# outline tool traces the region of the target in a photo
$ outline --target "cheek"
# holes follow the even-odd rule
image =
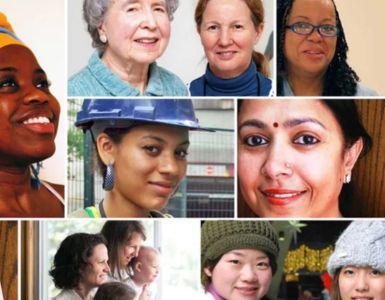
[[[248,189],[253,188],[256,183],[258,183],[263,159],[261,154],[243,152],[241,149],[238,156],[238,169],[239,179],[242,185],[248,188]]]
[[[170,37],[171,28],[169,19],[166,17],[167,18],[162,18],[158,20],[158,27],[162,37],[166,39],[168,41]]]
[[[200,34],[202,46],[204,47],[205,51],[210,50],[215,44],[216,39],[215,35],[212,35],[207,33],[203,33],[201,34]]]

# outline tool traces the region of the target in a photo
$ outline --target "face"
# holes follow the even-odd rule
[[[24,163],[27,164],[45,159],[53,154],[55,150],[54,138],[57,130],[60,111],[59,103],[49,90],[49,84],[45,73],[41,68],[30,50],[24,47],[16,45],[10,45],[0,49],[0,131],[1,143],[0,150],[1,164],[7,164],[12,165]]]
[[[254,44],[258,41],[263,29],[263,22],[256,28],[251,19],[251,12],[246,3],[242,0],[210,0],[207,5],[202,17],[202,23],[198,30],[200,35],[202,44],[212,72],[219,77],[224,78],[230,78],[238,76],[246,70],[251,62],[252,55]]]
[[[369,267],[359,267],[349,266],[341,269],[338,281],[342,300],[359,299],[364,299],[377,300],[384,299],[385,291],[385,273],[376,270]]]
[[[120,267],[121,269],[125,269],[128,265],[132,258],[137,257],[141,246],[143,242],[143,238],[141,234],[136,232],[132,233],[131,238],[127,238],[127,240],[120,246],[118,250],[119,252],[119,257]]]
[[[186,156],[189,144],[188,135],[188,129],[178,127],[159,125],[141,125],[131,129],[123,138],[122,142],[114,146],[113,159],[116,177],[116,181],[113,191],[118,198],[125,199],[127,205],[132,206],[132,213],[136,210],[146,211],[163,208],[176,190],[179,184],[186,172],[187,164]]]
[[[148,254],[144,256],[144,257],[140,259],[140,273],[142,277],[144,282],[149,283],[150,283],[154,282],[159,274],[160,264],[160,260],[158,254],[152,251],[148,251]]]
[[[286,30],[284,45],[284,53],[286,60],[289,77],[291,74],[310,77],[316,77],[323,76],[334,56],[336,49],[337,37],[322,37],[315,29],[312,34],[308,36],[298,34],[287,28]],[[291,25],[298,22],[306,22],[315,25],[327,24],[330,25],[336,25],[336,18],[334,6],[331,0],[295,0],[287,20],[287,25]]]
[[[340,126],[332,113],[325,104],[318,100],[257,100],[243,101],[238,118],[238,166],[240,190],[245,200],[254,213],[262,217],[340,217],[338,206],[338,197],[341,190],[345,174],[352,169],[358,155],[354,146],[350,149],[344,149],[344,139]]]
[[[250,249],[238,249],[226,253],[221,258],[212,271],[206,268],[205,273],[209,276],[215,289],[220,296],[227,300],[257,300],[262,298],[268,291],[272,278],[272,272],[269,260],[266,254],[258,250]]]
[[[99,34],[105,34],[108,40],[105,54],[117,61],[125,64],[129,63],[142,65],[143,64],[147,65],[153,63],[165,50],[169,41],[170,33],[170,23],[165,0],[112,0],[111,5],[99,30]]]
[[[110,271],[108,264],[108,252],[107,247],[103,244],[99,244],[93,249],[93,253],[88,259],[88,264],[85,268],[81,273],[81,282],[88,286],[94,287],[99,286],[106,282],[107,275]]]

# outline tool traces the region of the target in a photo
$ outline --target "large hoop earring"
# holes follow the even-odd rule
[[[114,179],[115,175],[114,172],[114,168],[112,164],[107,164],[105,173],[103,177],[103,189],[107,191],[111,191],[113,189],[114,183]]]

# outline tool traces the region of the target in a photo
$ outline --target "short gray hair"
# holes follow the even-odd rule
[[[87,25],[87,29],[92,39],[92,46],[102,52],[105,50],[106,45],[101,42],[99,38],[98,28],[102,23],[109,8],[112,0],[84,0],[83,7],[83,17]],[[171,21],[173,19],[173,15],[177,8],[179,4],[179,0],[165,0],[168,14]]]

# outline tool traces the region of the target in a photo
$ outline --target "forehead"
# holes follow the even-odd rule
[[[107,247],[103,244],[97,244],[93,249],[92,254],[89,258],[89,262],[90,260],[91,262],[95,260],[104,259],[108,258],[108,254]]]
[[[155,138],[155,139],[159,138],[165,142],[170,143],[180,143],[185,141],[188,137],[189,131],[187,128],[175,126],[166,125],[160,124],[151,123],[147,124],[141,124],[132,128],[126,135],[125,139],[133,141],[139,139],[148,138],[150,139]]]
[[[334,6],[332,0],[295,0],[292,6],[289,17],[291,18],[300,17],[305,17],[311,19],[321,19],[319,20],[328,19],[335,19],[336,15]]]
[[[272,122],[282,121],[291,117],[302,117],[306,116],[316,117],[322,120],[325,119],[329,120],[334,118],[334,116],[330,110],[320,100],[308,99],[299,99],[283,100],[279,99],[275,100],[271,99],[267,100],[243,100],[239,113],[239,120],[242,120],[252,118],[259,118],[262,120],[270,120]]]
[[[249,8],[244,0],[209,0],[202,15],[205,17],[209,17],[214,14],[215,16],[219,15],[224,19],[229,17],[235,15],[239,18],[244,17],[251,17],[251,12]],[[226,10],[226,14],[223,14],[223,10]]]
[[[0,68],[10,67],[14,67],[17,69],[28,69],[26,68],[41,69],[34,55],[31,50],[25,47],[18,45],[11,45],[0,48]]]

